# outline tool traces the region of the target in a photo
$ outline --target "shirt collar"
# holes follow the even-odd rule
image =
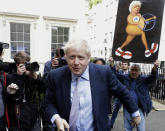
[[[129,71],[127,70],[122,72],[124,73],[122,74],[129,74]]]
[[[89,81],[89,66],[87,66],[87,67],[83,73],[80,77],[84,79]],[[77,76],[72,73],[72,81],[74,81],[77,77]]]

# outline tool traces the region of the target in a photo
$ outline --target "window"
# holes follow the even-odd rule
[[[52,42],[51,49],[51,57],[54,57],[55,50],[58,48],[62,48],[60,47],[64,46],[65,43],[68,42],[69,38],[69,28],[67,27],[62,27],[54,26],[52,27],[52,31],[51,44]]]
[[[30,55],[30,24],[16,23],[10,23],[10,31],[11,35],[10,33],[11,38],[10,36],[11,46],[11,58],[13,58],[13,56],[14,56],[16,52],[20,51],[24,51],[28,54]]]

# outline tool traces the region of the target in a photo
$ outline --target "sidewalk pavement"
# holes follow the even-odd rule
[[[153,110],[158,111],[165,111],[165,104],[160,104],[162,103],[155,101],[157,100],[152,100],[153,108]],[[118,111],[123,112],[123,108],[119,108],[121,109]]]
[[[154,100],[152,100],[153,105],[153,109],[157,111],[160,111],[165,110],[165,105],[160,103],[161,102],[158,102]]]
[[[165,111],[158,111],[152,110],[148,116],[146,118],[146,131],[165,131],[165,124],[164,126],[165,121],[164,117]],[[114,127],[111,131],[124,131],[124,126],[123,117],[123,113],[121,112],[119,112],[115,122]],[[135,130],[136,129],[132,130],[135,131]]]
[[[157,100],[152,100],[153,104],[153,109],[150,113],[146,118],[146,131],[165,131],[164,126],[165,121],[164,117],[165,111],[165,105],[161,104],[162,103],[155,101]],[[119,112],[115,122],[114,127],[112,130],[113,131],[124,131],[123,113],[123,108],[121,108]],[[135,130],[136,129],[132,130],[135,131]]]

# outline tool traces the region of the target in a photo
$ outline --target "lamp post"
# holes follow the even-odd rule
[[[105,56],[105,62],[106,62],[107,50],[107,39],[104,39],[104,44]]]
[[[107,47],[105,47],[105,63],[106,61],[107,51]]]

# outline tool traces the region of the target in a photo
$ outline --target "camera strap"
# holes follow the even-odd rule
[[[19,131],[20,131],[20,106],[21,105],[17,104],[15,106],[15,111],[17,120],[18,126]]]
[[[5,111],[6,117],[8,128],[10,128],[10,123],[8,114],[7,105],[6,106]],[[4,81],[4,85],[6,89],[6,76],[5,72],[3,72]]]

